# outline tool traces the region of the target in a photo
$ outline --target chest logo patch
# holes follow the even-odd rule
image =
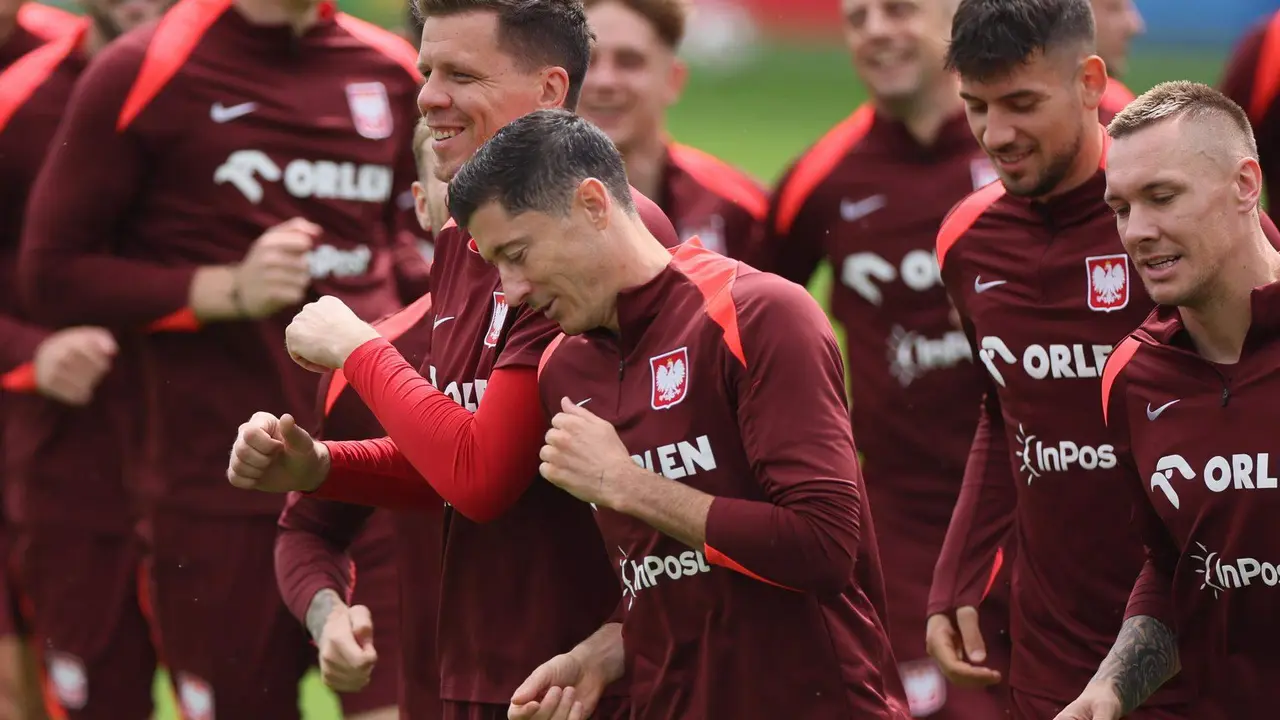
[[[1129,300],[1130,278],[1128,256],[1124,254],[1089,257],[1085,259],[1087,280],[1088,306],[1091,310],[1101,312],[1111,312],[1125,308]]]
[[[377,140],[389,138],[392,133],[393,122],[389,99],[385,86],[381,82],[350,83],[346,87],[346,93],[356,131],[365,138]]]
[[[667,409],[680,403],[686,397],[689,379],[689,368],[687,347],[683,347],[678,349],[650,358],[652,381],[651,406],[654,410]]]
[[[494,305],[490,325],[484,340],[484,346],[489,347],[495,347],[500,339],[506,320],[508,312],[508,306],[505,300],[505,293],[501,291],[494,291],[493,296]]]

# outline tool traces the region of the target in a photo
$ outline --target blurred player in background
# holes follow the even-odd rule
[[[134,533],[136,515],[127,490],[124,424],[117,412],[135,402],[123,373],[112,371],[118,344],[110,332],[102,327],[84,326],[55,329],[38,325],[18,306],[16,264],[27,197],[76,83],[89,59],[126,31],[161,16],[169,0],[85,0],[86,19],[75,18],[69,28],[56,25],[61,11],[45,8],[20,12],[57,36],[0,71],[0,272],[4,272],[0,343],[7,353],[0,368],[4,390],[0,440],[7,519],[19,533],[12,554],[47,689],[44,695],[52,717],[144,719],[151,715],[156,653],[139,594],[143,551]],[[38,41],[18,26],[0,52]]]
[[[1270,208],[1280,207],[1280,9],[1250,29],[1238,43],[1228,63],[1221,85],[1222,92],[1246,110],[1253,128],[1266,187],[1266,201]]]
[[[1087,0],[962,0],[953,20],[946,65],[957,72],[971,130],[993,162],[1000,178],[961,201],[944,219],[936,244],[943,281],[986,373],[986,393],[961,490],[933,578],[927,634],[928,649],[955,682],[987,682],[989,678],[973,592],[991,576],[1001,543],[1011,543],[1011,712],[1015,720],[1050,719],[1077,695],[1107,652],[1118,631],[1131,586],[1142,565],[1142,548],[1129,531],[1129,496],[1115,491],[1122,476],[1095,397],[1104,363],[1114,344],[1142,321],[1154,306],[1140,286],[1131,282],[1130,266],[1116,233],[1114,215],[1103,199],[1106,134],[1097,117],[1108,82],[1104,62],[1095,54],[1093,17]],[[1170,687],[1133,718],[1182,718],[1178,687]]]
[[[965,334],[954,326],[933,251],[942,218],[960,198],[996,179],[991,163],[970,132],[954,76],[943,65],[956,0],[844,0],[845,36],[858,75],[873,98],[807,150],[784,174],[773,197],[767,235],[754,265],[806,286],[821,261],[828,260],[836,271],[830,302],[834,319],[844,325],[853,425],[873,510],[885,576],[890,635],[913,716],[981,720],[1002,716],[1006,688],[952,689],[925,650],[924,623],[933,570],[960,487],[983,391]],[[971,589],[973,605],[982,600],[988,667],[994,680],[1007,668],[1007,572],[993,588],[986,580]]]
[[[672,221],[681,240],[696,234],[707,248],[737,258],[746,258],[750,248],[758,241],[768,201],[764,189],[746,174],[704,152],[673,141],[666,130],[666,111],[679,100],[689,70],[677,54],[687,26],[689,7],[687,0],[586,0],[588,19],[596,38],[579,108],[581,114],[607,132],[624,156],[631,185],[658,204]]]
[[[1090,0],[1095,20],[1095,52],[1105,63],[1109,78],[1100,107],[1101,122],[1107,122],[1135,97],[1122,81],[1128,70],[1128,61],[1132,40],[1146,30],[1135,0]]]
[[[111,327],[121,341],[121,357],[139,370],[130,392],[143,402],[142,425],[126,459],[144,494],[151,545],[154,610],[168,665],[185,717],[298,717],[297,683],[315,658],[305,632],[280,601],[270,558],[283,498],[246,495],[225,487],[226,435],[261,402],[275,402],[312,424],[316,379],[296,367],[279,344],[287,309],[316,294],[340,294],[368,319],[386,315],[401,305],[390,250],[401,221],[393,198],[416,176],[410,142],[417,82],[413,50],[398,37],[318,3],[277,0],[180,0],[159,23],[120,39],[95,58],[76,89],[31,195],[18,280],[34,318],[56,327],[84,323]],[[396,704],[392,697],[366,698],[364,711]],[[102,428],[77,428],[80,437],[102,432]]]
[[[376,510],[369,506],[328,501],[292,492],[280,520],[274,564],[282,596],[294,615],[306,625],[318,647],[322,678],[331,688],[344,692],[367,681],[373,668],[364,644],[357,641],[361,613],[370,614],[373,625],[373,649],[377,667],[385,667],[388,638],[400,651],[399,705],[406,717],[416,720],[438,720],[441,712],[439,670],[435,654],[435,643],[440,575],[442,501],[422,505],[421,512]],[[351,572],[348,555],[351,544],[366,523],[389,524],[393,533],[400,590],[397,617],[388,618],[383,607],[350,608],[348,602],[362,602],[360,590],[365,579],[358,566]],[[321,436],[328,439],[378,438],[386,434],[339,369],[322,377],[318,397],[322,405]],[[430,126],[422,118],[416,127],[413,143],[417,154],[419,176],[412,187],[418,219],[423,228],[442,227],[448,215],[442,199],[447,185],[435,177]],[[410,363],[423,364],[431,333],[422,324],[433,321],[428,295],[401,311],[374,325]]]
[[[240,429],[226,475],[234,486],[270,491],[315,490],[318,497],[400,508],[431,506],[445,500],[438,656],[445,718],[467,719],[505,718],[512,693],[537,665],[589,635],[617,608],[619,588],[589,509],[537,478],[538,456],[547,423],[538,399],[536,364],[556,331],[554,324],[531,309],[508,307],[497,272],[479,256],[469,235],[450,222],[437,235],[431,281],[432,323],[413,333],[429,332],[427,360],[414,366],[388,340],[332,297],[308,305],[287,329],[286,342],[300,365],[319,371],[340,368],[390,437],[361,441],[315,441],[291,419],[257,412]],[[501,126],[540,107],[575,107],[589,62],[591,35],[579,0],[425,0],[419,5],[426,19],[418,62],[427,80],[417,100],[432,132],[437,179],[446,180]],[[676,243],[674,228],[653,202],[637,195],[642,217],[668,246]],[[623,687],[600,711],[600,718],[626,712]]]

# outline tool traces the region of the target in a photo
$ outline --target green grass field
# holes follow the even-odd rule
[[[773,181],[791,159],[866,98],[855,79],[846,54],[838,47],[803,48],[782,47],[765,50],[746,66],[729,73],[693,70],[684,98],[672,113],[670,125],[674,138],[712,153],[747,170],[765,181]],[[1139,93],[1164,80],[1187,79],[1214,84],[1219,78],[1225,50],[1200,49],[1185,51],[1148,51],[1135,56],[1126,84]],[[305,720],[327,720],[340,718],[337,702],[314,673],[304,682],[302,704]],[[158,678],[156,695],[162,707],[161,720],[177,720],[166,684]],[[829,276],[825,273],[816,278],[811,289],[824,300]]]

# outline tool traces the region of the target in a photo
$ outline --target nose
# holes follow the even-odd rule
[[[1126,15],[1128,24],[1130,29],[1131,36],[1142,35],[1145,31],[1145,22],[1135,2],[1131,0],[1127,3],[1127,11]]]
[[[616,87],[618,80],[618,73],[615,65],[606,58],[593,58],[584,80],[584,92],[608,90]]]
[[[861,28],[863,32],[868,39],[877,39],[886,36],[890,28],[890,22],[882,8],[878,5],[873,5],[867,9],[864,21]]]
[[[996,108],[988,107],[985,116],[982,120],[984,124],[981,128],[980,136],[984,145],[988,150],[997,151],[1014,143],[1017,137],[1017,131],[1006,114]]]
[[[438,78],[438,74],[431,73],[421,87],[417,97],[417,102],[420,113],[425,117],[430,110],[439,110],[447,108],[452,105],[451,97],[444,86],[446,81]]]
[[[1159,238],[1159,232],[1152,214],[1146,211],[1139,205],[1130,208],[1127,215],[1118,218],[1118,230],[1124,247],[1130,255],[1134,255],[1144,242],[1153,242]]]
[[[502,287],[507,305],[511,307],[517,307],[523,305],[530,297],[532,290],[532,286],[520,272],[504,265],[499,268]]]

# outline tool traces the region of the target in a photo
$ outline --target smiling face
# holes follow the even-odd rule
[[[491,10],[477,10],[450,15],[428,17],[424,25],[418,65],[426,80],[418,96],[419,108],[432,130],[432,148],[436,157],[436,177],[447,182],[487,139],[509,122],[539,108],[563,106],[568,88],[568,75],[564,69],[552,66],[539,68],[520,62],[499,44],[499,15]]]
[[[915,99],[944,72],[943,64],[949,32],[953,0],[843,0],[844,35],[858,75],[876,100],[888,104]]]
[[[577,187],[569,211],[563,215],[532,210],[511,216],[497,200],[481,204],[471,216],[468,227],[482,256],[498,269],[508,305],[527,304],[561,326],[565,333],[573,335],[606,325],[612,314],[616,296],[607,283],[613,260],[606,237],[617,218],[612,215],[618,209],[600,180],[588,178]]]
[[[1152,299],[1163,305],[1194,306],[1215,294],[1239,247],[1235,241],[1249,226],[1261,184],[1261,172],[1255,160],[1242,157],[1222,132],[1177,119],[1160,121],[1113,140],[1108,156],[1106,200],[1116,213],[1120,237]]]
[[[1040,197],[1051,193],[1071,172],[1084,141],[1085,133],[1096,131],[1096,117],[1089,112],[1096,109],[1107,83],[1104,64],[1095,55],[1082,59],[1068,47],[1037,54],[1002,76],[980,82],[962,76],[960,90],[972,132],[991,159],[1000,178],[1011,194],[1026,197]]]
[[[625,155],[632,146],[662,134],[666,111],[679,97],[686,75],[686,67],[678,59],[674,50],[663,41],[654,25],[642,14],[620,3],[606,0],[587,9],[588,21],[596,37],[589,69],[585,77],[579,113],[602,129]]]

